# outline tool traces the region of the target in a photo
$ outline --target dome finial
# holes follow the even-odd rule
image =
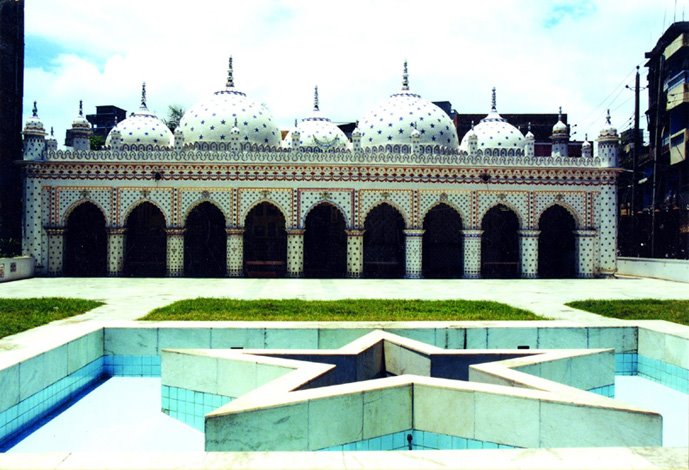
[[[50,134],[52,139],[53,137],[54,139],[54,130],[52,126],[51,127]]]
[[[141,108],[143,109],[147,109],[147,107],[146,100],[147,102],[146,95],[146,83],[144,82],[142,83],[141,100]]]
[[[558,121],[561,121],[562,119],[562,106],[559,107],[558,116]]]
[[[531,132],[531,123],[529,120],[527,128],[528,132]]]
[[[79,116],[82,117],[83,117],[83,100],[80,100],[79,103]]]
[[[497,112],[496,97],[496,87],[493,87],[492,90],[491,110],[493,112]]]
[[[408,64],[406,59],[405,58],[403,69],[402,91],[408,91],[409,89],[408,65]]]
[[[318,87],[316,84],[314,91],[314,111],[319,111],[319,102]]]
[[[228,71],[227,82],[226,87],[229,88],[234,88],[233,69],[233,59],[231,55],[229,58]]]
[[[588,142],[588,135],[589,134],[585,133],[585,140],[584,138],[585,142]]]
[[[474,122],[472,119],[471,124],[471,128],[473,131],[474,127]]]
[[[37,101],[34,101],[33,103],[32,116],[36,118],[38,117]]]
[[[609,125],[613,125],[611,123],[611,120],[610,109],[607,109],[606,123]]]

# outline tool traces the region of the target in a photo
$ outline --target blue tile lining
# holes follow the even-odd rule
[[[322,451],[336,451],[409,450],[408,434],[412,436],[411,445],[411,450],[453,450],[476,449],[512,449],[516,447],[498,443],[465,438],[461,437],[412,429],[373,438],[320,449]]]
[[[614,384],[610,384],[610,385],[603,386],[590,389],[587,391],[594,393],[607,397],[612,398],[614,398],[615,394],[615,388]]]
[[[234,398],[226,396],[191,390],[183,388],[162,385],[161,389],[162,397],[162,404],[163,412],[174,418],[179,420],[199,430],[204,431],[204,416],[208,413],[233,400]]]

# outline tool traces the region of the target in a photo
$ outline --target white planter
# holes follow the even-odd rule
[[[35,261],[32,256],[20,256],[22,257],[0,258],[0,282],[4,282],[21,279],[29,278],[34,276]]]

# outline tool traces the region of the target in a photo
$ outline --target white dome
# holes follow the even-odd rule
[[[568,138],[569,134],[568,128],[566,124],[562,120],[562,108],[560,107],[558,115],[558,120],[552,129],[552,137]]]
[[[349,141],[343,131],[338,127],[328,118],[322,115],[319,108],[318,97],[318,90],[316,86],[314,98],[314,109],[311,115],[297,123],[295,127],[289,131],[282,143],[283,148],[291,148],[292,144],[292,134],[296,129],[299,133],[299,148],[317,148],[323,150],[330,150],[332,149],[341,150],[349,148]]]
[[[599,138],[617,138],[618,136],[617,129],[612,125],[611,121],[610,110],[608,110],[607,113],[605,126],[600,130]]]
[[[408,88],[406,63],[402,91],[392,95],[385,101],[370,111],[360,120],[358,127],[361,133],[361,148],[373,148],[378,146],[397,145],[411,145],[412,132],[415,128],[420,132],[419,145],[439,145],[443,150],[456,151],[458,146],[458,140],[454,124],[450,118],[442,109],[430,102],[421,98],[418,94],[411,93]]]
[[[151,146],[159,149],[172,147],[173,143],[173,136],[166,124],[153,113],[149,111],[146,105],[146,100],[145,83],[142,89],[142,98],[141,105],[138,111],[132,114],[110,131],[106,139],[105,146],[110,148],[111,144],[113,131],[117,129],[120,133],[122,145],[135,146]]]
[[[203,101],[195,105],[186,112],[180,121],[179,126],[183,133],[185,145],[201,145],[205,143],[229,143],[229,135],[235,123],[241,134],[240,143],[256,144],[271,147],[279,147],[281,142],[281,135],[274,123],[270,112],[265,106],[248,98],[246,94],[234,88],[231,60],[226,89],[218,91]]]
[[[37,104],[35,100],[33,104],[32,116],[28,118],[25,124],[23,133],[26,135],[30,135],[45,136],[46,134],[44,126],[38,115]]]
[[[495,89],[493,89],[493,103],[491,112],[476,125],[473,129],[477,139],[477,150],[496,149],[508,149],[523,150],[525,140],[523,135],[518,129],[497,113],[495,99]],[[469,151],[468,140],[469,133],[467,133],[462,140],[460,150]]]
[[[72,129],[85,130],[91,130],[91,125],[88,121],[83,114],[83,103],[80,99],[79,106],[79,114],[75,118],[72,123]]]

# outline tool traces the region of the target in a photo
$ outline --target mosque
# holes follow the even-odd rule
[[[459,142],[454,124],[445,112],[410,89],[406,63],[401,88],[360,118],[350,140],[320,108],[316,89],[313,112],[296,123],[283,140],[269,110],[235,86],[231,58],[225,86],[188,110],[173,133],[147,106],[145,85],[139,109],[117,125],[107,137],[105,150],[90,151],[91,126],[80,109],[72,124],[73,147],[62,151],[39,118],[36,105],[24,128],[24,187],[23,252],[34,257],[38,275],[95,276],[123,276],[381,278],[513,278],[610,276],[616,271],[618,134],[608,119],[597,140],[596,156],[589,141],[584,142],[581,156],[568,156],[569,130],[561,120],[553,124],[551,156],[534,156],[534,134],[523,134],[498,114],[494,91],[491,111]]]

